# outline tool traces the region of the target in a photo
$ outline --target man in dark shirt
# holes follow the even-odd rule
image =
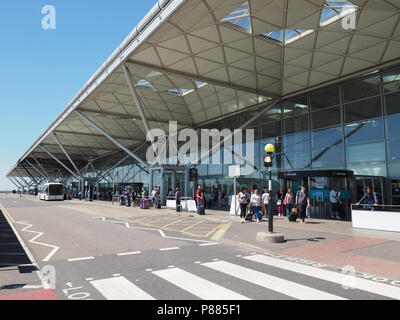
[[[356,205],[358,206],[361,204],[366,204],[369,206],[364,206],[364,208],[373,211],[375,210],[379,203],[377,196],[375,192],[372,192],[372,188],[369,186],[366,187],[366,192],[364,195]]]
[[[307,205],[310,205],[310,201],[308,195],[306,191],[306,187],[303,185],[301,189],[301,190],[298,191],[296,197],[296,204],[298,212],[298,217],[300,218],[300,222],[301,224],[305,222],[306,213],[307,207]]]
[[[179,187],[178,188],[177,186],[175,195],[176,203],[176,211],[179,212],[181,211],[181,193]]]

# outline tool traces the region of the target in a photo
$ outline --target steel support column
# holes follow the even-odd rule
[[[37,181],[31,174],[27,169],[23,163],[21,162],[20,164],[24,170],[35,184],[38,185],[38,182]]]
[[[79,179],[79,178],[74,172],[58,159],[46,149],[43,146],[39,145],[39,149],[40,148],[52,158],[58,163],[65,169],[69,172],[77,179]]]
[[[65,155],[76,171],[78,175],[78,176],[82,176],[82,175],[80,171],[77,166],[76,166],[74,162],[66,151],[64,147],[62,145],[56,133],[53,133],[53,135],[57,143]]]
[[[22,187],[22,185],[15,179],[16,180],[12,179],[12,177],[10,176],[8,177],[7,177],[13,184],[17,186],[18,189]]]
[[[171,180],[171,184],[172,192],[175,193],[176,189],[176,179],[177,173],[174,169],[172,172]]]
[[[184,195],[185,197],[189,197],[190,179],[190,168],[188,167],[186,167],[184,173]]]
[[[262,116],[268,111],[275,105],[279,102],[274,100],[270,102],[258,113],[237,129],[241,130],[245,129],[256,120],[260,118]],[[207,159],[213,155],[218,151],[220,150],[220,147],[222,143],[225,145],[226,142],[233,137],[234,133],[232,133],[226,137],[221,141],[220,141],[209,151],[202,156],[200,158],[197,165],[201,164],[205,159]],[[254,168],[255,168],[254,164],[249,161],[236,153],[232,148],[228,148],[226,147],[227,150],[232,152],[238,157],[243,160]]]
[[[154,143],[153,145],[154,138],[152,134],[151,129],[145,114],[143,106],[138,95],[135,87],[132,81],[131,75],[129,71],[129,70],[125,64],[122,64],[122,66],[125,76],[127,82],[129,87],[138,111],[142,120],[143,124],[147,134],[151,140],[153,149],[155,154],[156,154],[157,160],[160,166],[163,165],[155,148]]]
[[[44,169],[43,167],[35,156],[34,157],[32,153],[32,157],[44,173],[47,177],[50,181],[51,180],[50,176],[48,174]]]
[[[160,171],[161,175],[161,183],[160,188],[161,200],[161,204],[164,205],[165,205],[166,197],[165,191],[166,189],[165,172],[164,166],[163,168],[162,166]]]
[[[115,139],[109,134],[84,115],[78,111],[76,110],[75,109],[75,113],[81,118],[92,126],[106,137],[112,142],[119,147],[133,158],[139,162],[143,167],[147,167],[147,164],[138,156]],[[141,167],[142,170],[147,172],[147,170]]]
[[[49,178],[47,177],[40,171],[30,162],[26,159],[25,158],[25,162],[26,162],[39,174],[45,179]]]
[[[8,177],[7,177],[10,182],[15,186],[16,186],[18,190],[20,187],[12,180]]]

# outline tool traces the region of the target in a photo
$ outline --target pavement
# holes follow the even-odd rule
[[[208,210],[205,217],[186,212],[178,213],[171,209],[144,210],[116,205],[106,202],[84,202],[75,200],[62,202],[41,202],[32,197],[2,196],[0,200],[0,235],[0,299],[43,300],[152,299],[174,300],[213,299],[249,299],[270,300],[311,299],[400,299],[400,234],[394,233],[353,229],[349,222],[322,220],[308,220],[306,224],[290,223],[284,218],[274,217],[274,231],[284,233],[286,242],[281,244],[260,243],[256,241],[256,233],[267,229],[267,222],[241,224],[240,219],[225,212]]]

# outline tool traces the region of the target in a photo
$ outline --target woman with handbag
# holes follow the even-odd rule
[[[289,217],[292,210],[294,206],[294,196],[291,188],[288,188],[288,190],[285,196],[284,200],[284,204],[286,208],[286,216]]]
[[[240,211],[241,223],[245,223],[246,215],[247,211],[247,207],[249,198],[246,187],[245,189],[244,187],[241,192],[238,194],[238,198],[240,205]]]

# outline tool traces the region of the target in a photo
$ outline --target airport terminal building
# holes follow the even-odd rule
[[[170,121],[176,121],[179,129],[254,129],[255,147],[252,174],[237,177],[237,187],[256,185],[260,187],[267,185],[267,172],[263,162],[266,143],[274,143],[276,152],[273,170],[273,192],[290,187],[295,191],[303,184],[307,184],[314,205],[321,207],[320,216],[324,216],[330,189],[338,185],[344,202],[349,206],[360,198],[368,184],[381,195],[383,204],[400,205],[400,0],[363,0],[341,1],[303,0],[160,0],[46,130],[8,173],[9,179],[19,188],[29,188],[47,181],[60,181],[79,190],[89,187],[96,191],[126,187],[159,186],[164,197],[168,189],[180,186],[186,196],[192,196],[195,185],[203,185],[209,193],[221,189],[226,199],[234,193],[233,180],[229,173],[229,164],[163,164],[146,161],[146,154],[150,144],[145,137],[150,130],[158,128],[168,133]],[[191,179],[189,171],[195,167],[198,171],[197,179]],[[242,166],[246,157],[243,153],[240,157]]]

